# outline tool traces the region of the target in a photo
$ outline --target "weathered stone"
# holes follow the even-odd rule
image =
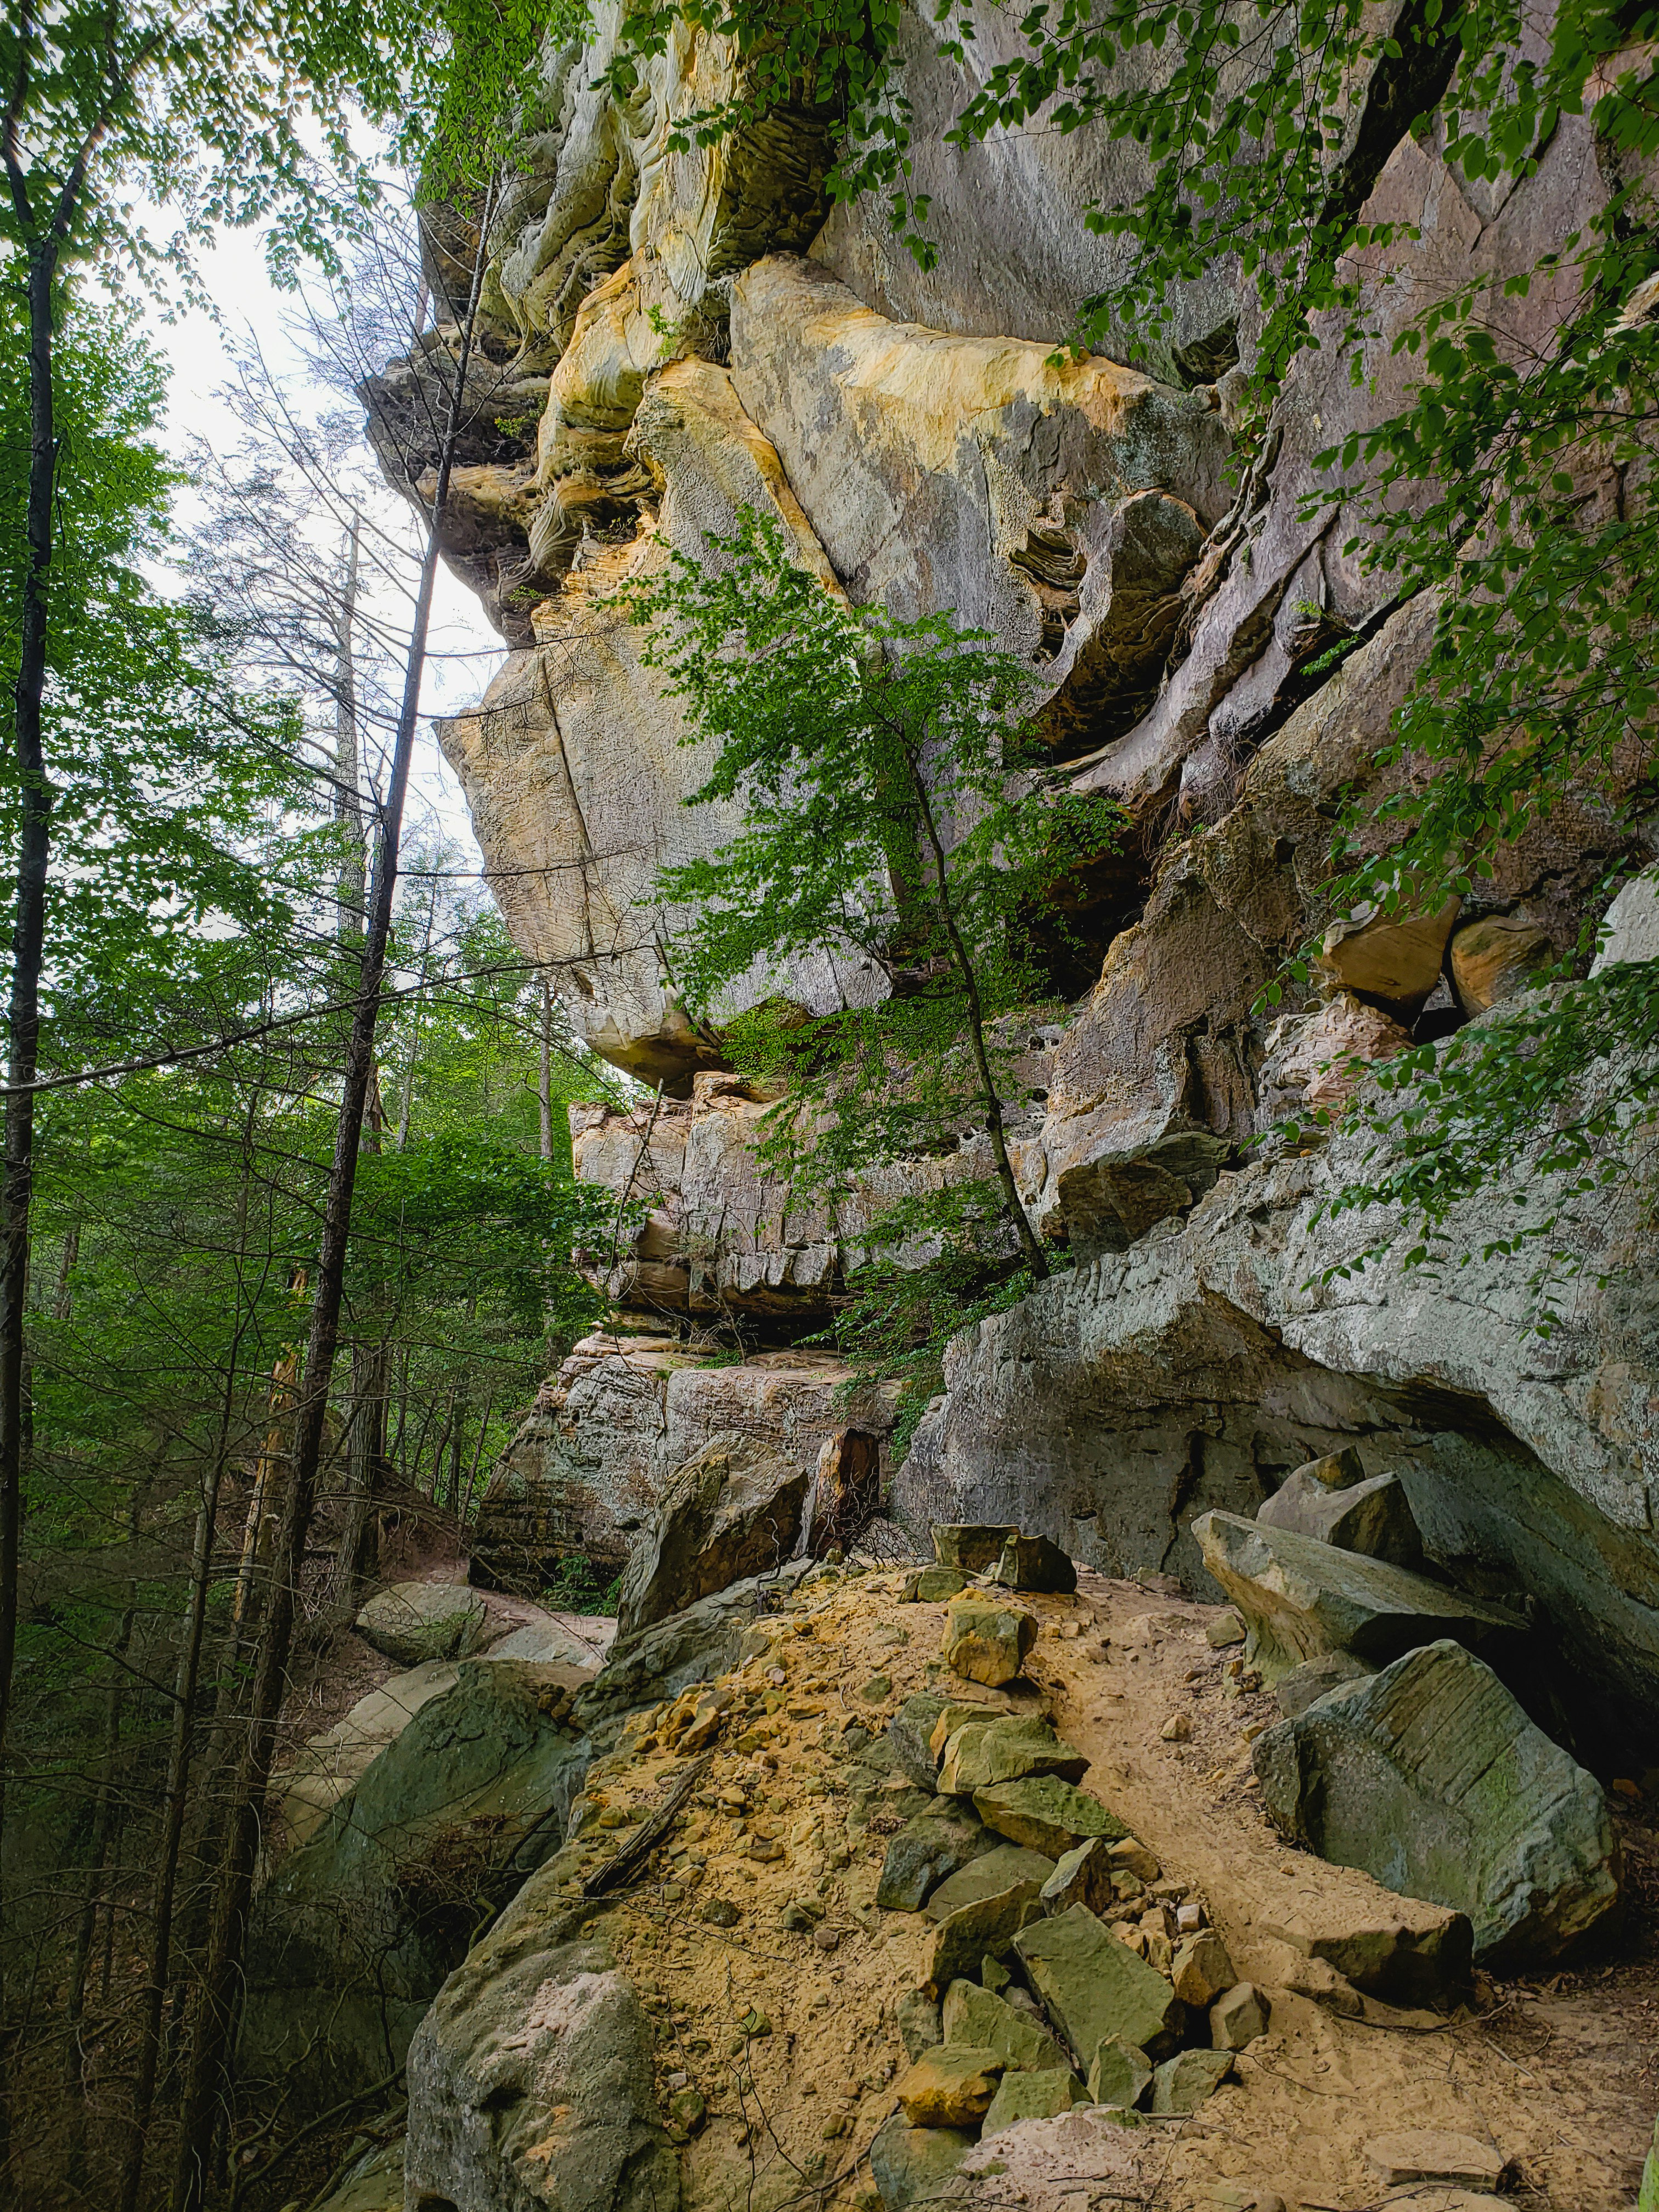
[[[1285,1717],[1295,1717],[1317,1698],[1349,1681],[1367,1679],[1378,1670],[1346,1652],[1334,1651],[1304,1662],[1280,1677],[1274,1686],[1274,1699]]]
[[[1042,1899],[1045,1911],[1052,1917],[1078,1904],[1103,1915],[1114,1900],[1112,1844],[1104,1837],[1093,1837],[1073,1847],[1058,1859],[1054,1873],[1042,1886]]]
[[[1006,2073],[984,2117],[981,2139],[988,2138],[1021,2120],[1053,2118],[1085,2101],[1084,2094],[1070,2068],[1063,2064],[1049,2069]]]
[[[558,2204],[579,2212],[671,2212],[680,2202],[678,2158],[659,2118],[653,2087],[650,2022],[603,1941],[572,1937],[576,1916],[536,1890],[520,1898],[440,1992],[410,2049],[406,2178],[410,2203],[482,2205],[545,2202],[548,2141],[558,2141]]]
[[[1004,1716],[983,1704],[951,1701],[945,1704],[929,1735],[928,1741],[933,1760],[935,1775],[950,1739],[959,1728],[970,1724],[980,1724]]]
[[[1169,1983],[1115,1938],[1106,1926],[1084,1907],[1074,1906],[1064,1913],[1026,1927],[1013,1942],[1029,1981],[1062,2032],[1080,2066],[1091,2067],[1100,2044],[1113,2038],[1159,2057],[1178,2039],[1185,2011]]]
[[[900,2209],[932,2195],[946,2182],[976,2142],[971,2131],[943,2128],[920,2129],[910,2126],[902,2112],[896,2112],[878,2130],[870,2146],[870,2169],[886,2212],[900,2212]]]
[[[956,1568],[935,1565],[920,1570],[906,1577],[901,1595],[901,1602],[944,1602],[958,1595],[966,1588],[969,1578]]]
[[[1412,1048],[1412,1030],[1380,1008],[1359,1000],[1349,992],[1338,991],[1312,1012],[1283,1017],[1269,1031],[1260,1078],[1263,1109],[1276,1119],[1319,1116],[1337,1121],[1374,1063]]]
[[[893,1838],[887,1849],[875,1899],[878,1906],[890,1910],[919,1911],[939,1884],[978,1857],[996,1849],[995,1838],[967,1808],[941,1803],[937,1813],[927,1813],[908,1822]]]
[[[1330,1491],[1353,1487],[1366,1480],[1365,1462],[1356,1448],[1350,1446],[1322,1455],[1292,1470],[1292,1479],[1306,1477]]]
[[[1157,2115],[1171,2115],[1195,2112],[1212,2094],[1233,2069],[1231,2051],[1194,2049],[1183,2051],[1160,2064],[1153,2072],[1151,2110]]]
[[[964,1595],[951,1601],[947,1611],[944,1654],[952,1671],[966,1679],[995,1687],[1018,1678],[1036,1640],[1038,1627],[1035,1617],[1024,1610]]]
[[[1389,1472],[1352,1486],[1332,1489],[1311,1474],[1293,1474],[1273,1496],[1264,1502],[1255,1518],[1261,1524],[1300,1534],[1344,1549],[1409,1568],[1420,1567],[1423,1559],[1422,1539],[1398,1474]]]
[[[908,2060],[914,2061],[924,2051],[944,2041],[940,2001],[925,1990],[912,1990],[901,1995],[896,2007],[896,2020],[902,2047]]]
[[[928,1977],[931,1984],[944,1991],[956,1980],[966,1978],[978,1967],[984,1953],[1001,1951],[1030,1920],[1041,1916],[1040,1883],[1024,1880],[988,1896],[981,1896],[958,1906],[939,1920],[930,1960]]]
[[[400,2063],[417,2021],[470,1939],[482,1899],[511,1894],[562,1838],[572,1796],[590,1753],[574,1729],[551,1717],[558,1669],[472,1660],[459,1665],[453,1687],[423,1705],[326,1816],[309,1842],[282,1860],[258,1896],[250,1930],[239,2064],[251,2081],[282,2080],[337,2096],[380,2080]]]
[[[619,1642],[744,1579],[781,1565],[795,1553],[810,1477],[803,1468],[735,1431],[713,1440],[672,1476],[623,1577],[617,1616]]]
[[[400,2141],[387,2147],[372,2148],[355,2161],[327,2197],[316,2206],[315,2212],[404,2212],[404,2143]]]
[[[1048,1722],[1028,1719],[998,1718],[981,1723],[965,1723],[949,1740],[939,1769],[937,1786],[941,1795],[971,1796],[979,1790],[1029,1778],[1054,1775],[1069,1783],[1080,1782],[1091,1762],[1073,1747],[1060,1739]]]
[[[1267,2031],[1272,2011],[1268,2001],[1250,1982],[1238,1982],[1217,1998],[1210,2008],[1211,2039],[1215,2049],[1237,2052]]]
[[[944,1996],[942,2015],[943,2039],[951,2045],[970,2045],[995,2051],[1006,2068],[1046,2069],[1067,2065],[1066,2055],[1051,2035],[997,1995],[964,1978],[952,1983]]]
[[[1121,2110],[1132,2110],[1139,2105],[1152,2081],[1153,2069],[1143,2049],[1114,2036],[1100,2042],[1089,2070],[1088,2085],[1091,2100],[1097,2104]]]
[[[912,2126],[963,2128],[975,2124],[983,2118],[994,2095],[1006,2062],[989,2048],[951,2045],[947,2042],[923,2053],[898,2080],[894,2088],[906,2118]]]
[[[974,1803],[983,1822],[1019,1846],[1044,1853],[1054,1861],[1091,1838],[1103,1838],[1109,1843],[1128,1835],[1127,1828],[1094,1797],[1052,1775],[1000,1784],[975,1792]]]
[[[1108,1856],[1114,1870],[1127,1872],[1149,1884],[1161,1879],[1162,1868],[1155,1855],[1134,1837],[1126,1837],[1108,1845]]]
[[[1446,945],[1457,917],[1461,902],[1452,898],[1433,915],[1380,912],[1333,924],[1326,933],[1319,965],[1334,984],[1408,1015],[1414,1015],[1439,978]]]
[[[1018,1534],[1018,1529],[1007,1525],[935,1524],[931,1530],[936,1559],[940,1565],[969,1576],[979,1574],[999,1565],[1006,1541]]]
[[[1176,1994],[1194,2009],[1205,2010],[1238,1979],[1225,1946],[1218,1933],[1206,1929],[1179,1943],[1174,1954],[1171,1978]]]
[[[945,1708],[945,1700],[924,1692],[912,1694],[888,1722],[887,1735],[899,1765],[907,1776],[921,1790],[934,1790],[937,1782],[938,1759],[931,1746],[932,1729]]]
[[[1458,928],[1449,947],[1452,984],[1462,1011],[1473,1016],[1534,987],[1557,956],[1548,932],[1524,915],[1490,915]]]
[[[1258,1739],[1252,1753],[1266,1810],[1285,1832],[1336,1863],[1361,1867],[1390,1887],[1468,1912],[1477,1959],[1513,1972],[1557,1958],[1620,1904],[1617,1843],[1601,1785],[1533,1725],[1491,1669],[1458,1644],[1445,1639],[1409,1654],[1368,1680],[1335,1690]]]
[[[1449,2130],[1403,2129],[1368,2138],[1364,2147],[1366,2160],[1387,2185],[1443,2181],[1483,2191],[1496,2191],[1505,2164],[1501,2154],[1474,2136]]]
[[[1206,1623],[1205,1632],[1206,1642],[1213,1650],[1225,1649],[1243,1642],[1248,1633],[1236,1613],[1227,1611]]]
[[[1270,1682],[1303,1662],[1334,1649],[1382,1664],[1435,1638],[1454,1635],[1475,1644],[1498,1632],[1522,1632],[1526,1625],[1507,1609],[1434,1583],[1410,1571],[1321,1542],[1313,1538],[1212,1511],[1194,1524],[1206,1566],[1251,1626],[1251,1656]]]
[[[684,1612],[615,1642],[599,1675],[575,1699],[574,1712],[578,1724],[592,1733],[633,1710],[670,1698],[736,1665],[743,1638],[759,1615],[811,1571],[813,1563],[805,1559],[789,1563],[778,1573],[749,1578],[704,1598]]]
[[[489,1615],[478,1594],[462,1584],[417,1582],[393,1585],[378,1593],[363,1606],[355,1622],[356,1630],[371,1646],[406,1667],[464,1657],[473,1652],[482,1638]]]
[[[1008,1537],[991,1577],[998,1586],[1013,1590],[1042,1593],[1068,1593],[1075,1590],[1078,1583],[1075,1565],[1061,1549],[1043,1536],[1027,1536],[1016,1533]]]

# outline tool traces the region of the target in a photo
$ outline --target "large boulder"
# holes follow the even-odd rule
[[[579,1934],[580,1911],[560,1908],[551,1892],[534,1884],[444,1985],[409,2050],[410,2114],[405,2169],[410,2203],[553,2212],[678,2212],[680,2166],[656,2105],[649,2020],[605,1942]]]
[[[775,1575],[757,1576],[732,1584],[673,1616],[615,1641],[598,1676],[577,1698],[574,1711],[579,1723],[590,1733],[604,1730],[629,1712],[725,1672],[737,1664],[744,1635],[777,1599],[786,1598],[814,1565],[809,1559],[790,1562]]]
[[[1331,1488],[1310,1469],[1296,1470],[1258,1510],[1258,1523],[1306,1535],[1344,1549],[1409,1568],[1419,1567],[1424,1559],[1421,1538],[1399,1476],[1390,1470],[1350,1486]]]
[[[482,1599],[465,1585],[410,1581],[380,1590],[363,1606],[356,1620],[356,1632],[376,1650],[407,1668],[469,1656],[483,1640],[489,1614]]]
[[[1284,1832],[1331,1861],[1362,1869],[1394,1890],[1452,1906],[1469,1916],[1476,1958],[1498,1971],[1520,1971],[1557,1959],[1620,1904],[1618,1846],[1601,1785],[1533,1724],[1489,1668],[1456,1643],[1443,1639],[1400,1659],[1376,1676],[1334,1690],[1257,1739],[1253,1756],[1264,1808]]]
[[[712,1439],[672,1476],[624,1574],[618,1607],[618,1638],[620,1641],[746,1577],[781,1567],[796,1552],[810,1479],[805,1468],[737,1431]]]
[[[1399,1566],[1337,1547],[1315,1537],[1213,1511],[1194,1524],[1206,1568],[1243,1617],[1250,1631],[1250,1656],[1270,1681],[1328,1650],[1345,1650],[1376,1663],[1390,1661],[1416,1646],[1448,1634],[1476,1644],[1495,1635],[1522,1632],[1526,1623],[1506,1608],[1448,1587]]]
[[[481,1915],[558,1848],[588,1750],[576,1729],[553,1716],[569,1708],[562,1672],[513,1662],[462,1664],[452,1687],[422,1708],[327,1814],[313,1838],[283,1861],[256,1902],[249,1938],[240,2065],[248,2080],[294,2081],[334,2101],[395,2071],[430,2000],[465,1950]]]

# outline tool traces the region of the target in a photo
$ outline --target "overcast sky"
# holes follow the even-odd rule
[[[171,359],[170,433],[179,450],[194,436],[227,451],[239,443],[239,423],[217,394],[231,374],[226,348],[252,334],[271,368],[301,376],[302,363],[283,326],[295,311],[293,298],[275,289],[268,279],[261,241],[254,233],[230,233],[219,248],[201,257],[200,273],[223,319],[218,325],[205,313],[190,313],[173,324],[153,323],[153,337]],[[453,712],[477,700],[501,663],[504,647],[473,598],[441,562],[431,644],[435,658],[428,664],[423,696],[425,714]],[[406,836],[412,840],[441,832],[467,855],[463,866],[481,864],[459,786],[437,745],[428,720],[422,720],[412,770]]]

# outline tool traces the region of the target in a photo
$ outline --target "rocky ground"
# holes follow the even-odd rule
[[[500,2069],[525,2028],[524,2009],[483,2048],[465,2010],[549,1943],[566,1946],[563,1991],[630,1985],[645,2013],[638,2033],[690,2208],[874,2208],[870,2150],[906,2075],[900,2004],[927,1979],[938,1930],[926,1912],[881,1909],[876,1895],[890,1839],[923,1801],[891,1757],[885,1724],[920,1691],[1015,1712],[1042,1710],[1088,1764],[1085,1784],[1157,1858],[1161,1881],[1132,1908],[1152,1958],[1179,1905],[1218,1931],[1237,1976],[1256,1984],[1271,2008],[1267,2030],[1235,2055],[1231,2076],[1192,2114],[1115,2116],[1092,2106],[987,2136],[965,2159],[951,2191],[975,2202],[1090,2212],[1127,2203],[1171,2212],[1360,2212],[1381,2205],[1460,2212],[1482,2198],[1393,2174],[1378,2145],[1405,2130],[1469,2137],[1504,2194],[1536,2212],[1622,2212],[1632,2201],[1659,2093],[1659,1948],[1654,1936],[1656,1840],[1638,1805],[1620,1806],[1629,1908],[1621,1934],[1547,1980],[1474,1982],[1473,1999],[1448,2010],[1404,2008],[1359,1993],[1328,1960],[1382,1957],[1421,1912],[1361,1875],[1285,1846],[1260,1811],[1249,1744],[1279,1713],[1231,1644],[1214,1644],[1230,1615],[1162,1589],[1085,1575],[1075,1595],[1019,1596],[1039,1626],[1023,1680],[1001,1691],[959,1681],[944,1664],[945,1604],[905,1601],[902,1573],[821,1570],[746,1633],[738,1668],[632,1717],[586,1776],[568,1847],[536,1875],[436,2008],[411,2057],[410,2204],[449,2204],[432,2175],[453,2154],[422,2128],[422,2089],[469,2033],[468,2066],[495,2069],[478,2094],[483,2132],[467,2154],[479,2206],[520,2202],[531,2157],[548,2173],[571,2121],[568,2102],[530,2113]],[[391,2154],[335,2200],[338,2212],[404,2203],[402,2175]],[[587,1892],[684,1790],[661,1838],[612,1897]],[[623,2172],[667,2149],[647,2124]]]

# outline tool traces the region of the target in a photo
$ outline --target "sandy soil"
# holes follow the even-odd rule
[[[1385,2201],[1426,2212],[1462,2203],[1430,2191],[1390,2197],[1364,2156],[1366,2140],[1389,2129],[1452,2128],[1493,2146],[1505,2160],[1504,2193],[1529,2212],[1624,2212],[1632,2201],[1659,2095],[1659,1944],[1655,1943],[1656,1838],[1643,1816],[1621,1814],[1632,1900],[1623,1935],[1571,1972],[1539,1984],[1477,1984],[1476,2004],[1450,2019],[1366,2003],[1366,2018],[1343,2017],[1274,1982],[1286,1954],[1263,1929],[1387,1905],[1374,1884],[1285,1846],[1255,1805],[1245,1731],[1275,1715],[1271,1700],[1239,1689],[1202,1632],[1221,1610],[1088,1577],[1076,1598],[1025,1598],[1042,1625],[1030,1674],[1054,1700],[1057,1725],[1093,1762],[1087,1783],[1205,1905],[1243,1976],[1262,1982],[1274,2004],[1268,2033],[1239,2057],[1238,2076],[1191,2118],[1117,2130],[1095,2173],[1078,2172],[1075,2147],[1024,2177],[1014,2144],[1035,2128],[996,2138],[1005,2173],[975,2187],[976,2200],[1099,2212],[1122,2203],[1181,2212],[1282,2199],[1290,2212],[1362,2212]],[[893,2006],[923,1976],[933,1923],[872,1906],[889,1822],[878,1808],[849,1834],[835,1738],[850,1717],[878,1730],[912,1690],[957,1686],[939,1662],[944,1607],[897,1603],[898,1577],[876,1572],[812,1592],[731,1686],[744,1702],[647,1883],[596,1913],[660,2022],[662,2096],[697,2089],[708,2110],[686,2162],[692,2207],[874,2203],[865,2154],[902,2063]],[[592,1850],[684,1771],[650,1717],[590,1776]],[[794,1899],[823,1905],[822,1934],[787,1931],[780,1915]],[[716,1896],[739,1916],[724,1929],[700,1917]],[[1176,1712],[1189,1718],[1190,1740],[1166,1742],[1162,1729]]]

